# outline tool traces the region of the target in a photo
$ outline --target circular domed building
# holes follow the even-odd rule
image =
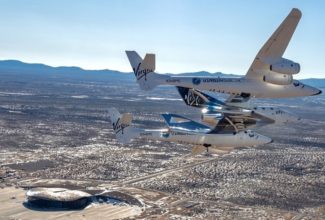
[[[35,206],[38,208],[55,209],[82,209],[91,203],[91,195],[85,192],[77,190],[70,190],[62,188],[34,188],[29,190],[26,194],[28,203],[28,205]]]

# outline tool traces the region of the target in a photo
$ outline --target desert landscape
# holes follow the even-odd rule
[[[125,215],[111,215],[112,219],[125,217],[142,219],[151,216],[159,216],[163,219],[216,219],[227,219],[234,217],[249,219],[265,218],[272,219],[324,219],[325,212],[325,95],[287,99],[267,99],[251,100],[255,105],[279,107],[303,118],[298,122],[282,125],[272,125],[255,130],[272,138],[275,142],[256,148],[243,148],[224,155],[191,155],[192,145],[148,141],[139,139],[130,144],[124,145],[117,143],[107,115],[107,108],[116,107],[122,112],[134,113],[134,124],[140,127],[151,128],[158,128],[166,126],[159,114],[167,112],[179,114],[199,120],[199,110],[185,106],[175,88],[166,86],[157,88],[151,92],[140,91],[131,74],[123,73],[77,73],[61,74],[60,69],[52,72],[4,69],[0,75],[0,192],[1,198],[0,219],[61,218],[86,216],[99,217],[113,207],[121,209]],[[26,190],[37,187],[58,187],[70,189],[86,190],[93,189],[123,192],[139,200],[144,205],[115,206],[98,204],[80,211],[44,212],[34,210],[24,206]],[[126,207],[129,215],[125,214]]]

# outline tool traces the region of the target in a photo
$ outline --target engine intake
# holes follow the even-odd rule
[[[300,72],[300,64],[284,58],[281,58],[281,59],[274,63],[270,65],[270,69],[271,71],[283,74],[290,74],[288,75],[296,74]]]
[[[269,73],[265,75],[264,74],[263,81],[274,84],[281,85],[287,85],[292,83],[293,79],[292,75],[290,74],[275,74]]]

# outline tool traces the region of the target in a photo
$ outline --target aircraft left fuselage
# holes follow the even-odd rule
[[[185,117],[173,114],[164,114],[162,115],[168,125],[168,129],[162,129],[152,130],[139,128],[131,126],[132,118],[131,114],[120,114],[115,108],[111,108],[108,113],[110,117],[113,128],[119,141],[123,143],[128,143],[135,138],[140,138],[150,140],[166,141],[170,142],[183,143],[215,148],[226,148],[247,147],[265,144],[272,142],[271,138],[264,136],[253,131],[227,132],[223,132],[215,131],[209,127],[186,118]]]
[[[247,147],[256,146],[266,144],[272,142],[271,138],[264,136],[253,131],[244,131],[229,133],[218,134],[210,133],[199,133],[183,131],[163,130],[150,130],[144,129],[139,131],[139,137],[144,139],[164,141],[180,143],[206,146],[218,149],[222,148],[226,148]]]

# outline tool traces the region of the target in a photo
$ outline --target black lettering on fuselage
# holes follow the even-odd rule
[[[242,81],[240,79],[230,78],[205,78],[207,79],[203,78],[202,77],[202,82],[205,83],[212,83],[227,82],[238,82]]]
[[[142,132],[144,133],[140,133],[140,136],[153,136],[151,132]]]
[[[167,79],[166,82],[169,83],[180,83],[180,80],[178,79]]]

